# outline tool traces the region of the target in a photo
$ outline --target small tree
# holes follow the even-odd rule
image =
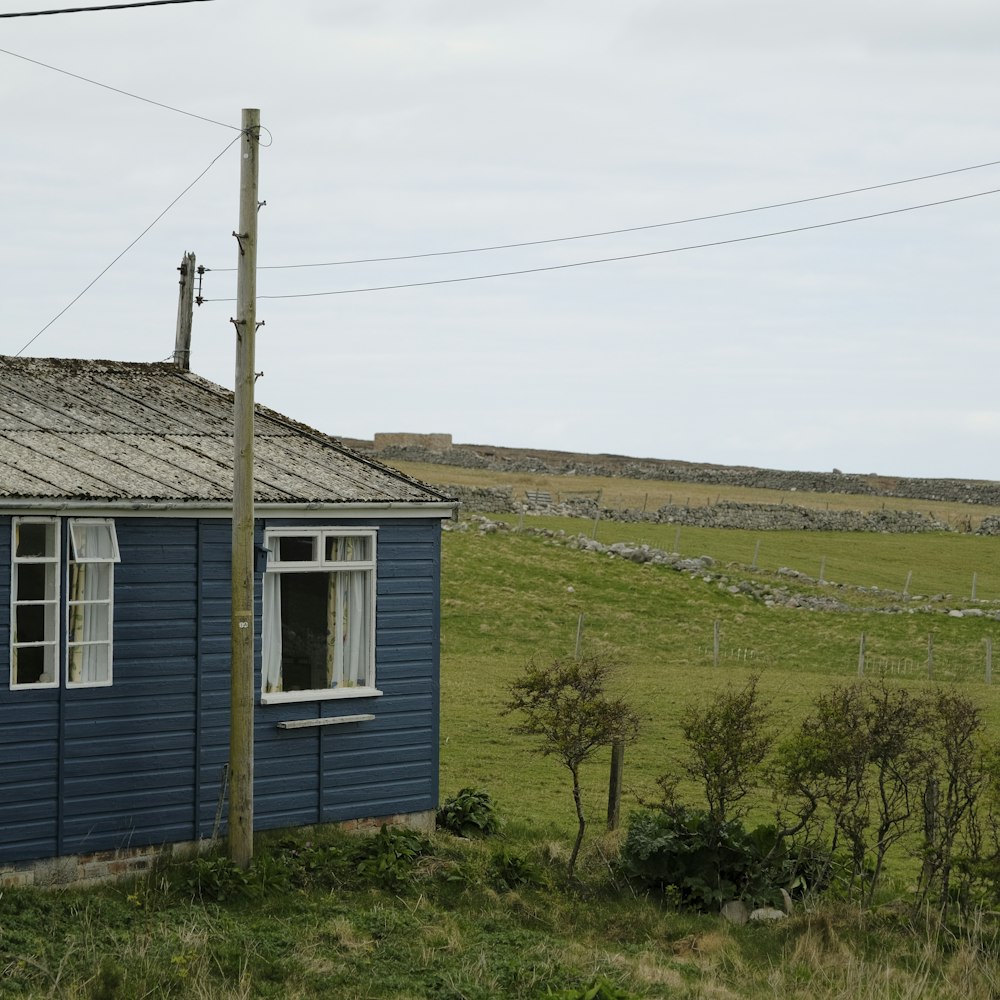
[[[772,710],[758,690],[759,674],[752,674],[741,689],[730,687],[717,692],[705,707],[690,706],[682,714],[681,728],[687,747],[684,771],[700,782],[703,787],[710,818],[718,828],[729,820],[741,817],[745,810],[741,803],[756,786],[762,765],[774,741],[774,734],[771,726]]]
[[[904,689],[890,689],[883,681],[869,692],[866,732],[869,743],[869,757],[874,788],[874,841],[875,863],[867,899],[868,906],[873,903],[888,849],[909,831],[927,766],[928,757],[927,734],[929,718],[926,700],[912,695]]]
[[[929,726],[931,737],[930,763],[923,801],[924,811],[924,863],[921,881],[921,903],[936,886],[942,914],[946,917],[952,896],[952,881],[957,859],[956,854],[964,840],[968,860],[973,861],[982,851],[979,810],[980,800],[989,792],[989,768],[984,737],[985,724],[982,709],[966,695],[939,688],[929,696]]]
[[[902,689],[890,687],[884,680],[874,685],[864,682],[836,686],[815,699],[812,712],[779,749],[775,786],[799,805],[795,811],[802,826],[817,814],[818,806],[833,820],[835,850],[843,842],[851,857],[849,890],[860,885],[860,900],[870,905],[874,900],[888,850],[912,829],[916,802],[927,770],[928,709],[925,700]]]
[[[581,765],[599,749],[617,742],[628,743],[636,738],[639,726],[639,716],[623,698],[613,698],[608,694],[607,685],[614,668],[610,660],[603,656],[593,655],[576,660],[555,660],[545,667],[529,661],[521,678],[510,686],[504,714],[519,713],[522,720],[513,726],[513,731],[536,738],[540,742],[536,750],[544,755],[556,757],[571,773],[573,797],[578,821],[578,831],[568,864],[568,876],[572,878],[586,827],[579,777]]]

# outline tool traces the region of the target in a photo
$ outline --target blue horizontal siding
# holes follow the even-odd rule
[[[9,572],[0,572],[0,744],[17,749],[0,763],[0,863],[64,854],[170,842],[209,835],[214,827],[229,748],[230,696],[230,523],[225,519],[134,518],[116,520],[122,559],[115,569],[114,679],[111,687],[9,691]],[[368,522],[378,527],[376,558],[376,666],[380,697],[255,707],[255,818],[258,829],[434,809],[437,800],[440,523],[435,519]],[[312,729],[277,730],[280,719],[317,718],[362,712],[375,714],[375,721]],[[10,566],[10,517],[0,517],[0,559]],[[255,597],[257,650],[260,631],[260,576]],[[262,543],[264,522],[257,523],[257,541]]]
[[[0,571],[0,665],[0,743],[3,763],[0,767],[0,862],[46,858],[58,853],[58,743],[59,690],[10,691],[10,602],[11,518],[0,516],[0,565],[9,568]]]
[[[408,780],[391,785],[378,787],[375,794],[367,794],[365,789],[360,789],[360,794],[352,796],[336,790],[325,796],[322,804],[323,822],[341,822],[361,815],[374,817],[424,811],[429,808],[426,804],[428,798],[436,793],[436,781],[418,783]]]

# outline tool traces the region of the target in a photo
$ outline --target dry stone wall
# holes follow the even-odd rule
[[[673,523],[689,526],[765,531],[786,530],[904,533],[950,531],[950,526],[926,514],[912,511],[883,510],[870,512],[858,511],[828,511],[792,505],[754,504],[724,501],[712,505],[697,507],[668,505],[648,514],[638,511],[618,511],[602,507],[600,514],[601,520],[630,521],[647,521],[655,523]]]
[[[650,513],[635,509],[623,510],[599,506],[593,499],[575,499],[559,503],[519,503],[512,488],[481,488],[450,485],[442,489],[458,501],[462,513],[527,513],[555,515],[629,523],[652,523],[762,531],[793,530],[904,533],[950,531],[950,526],[926,514],[910,511],[826,511],[791,505],[751,504],[726,501],[699,507],[668,505]],[[991,533],[1000,534],[1000,519],[991,519],[996,522]]]
[[[885,477],[831,472],[794,472],[743,467],[700,466],[692,464],[609,455],[594,456],[471,445],[452,445],[451,435],[378,434],[374,444],[380,459],[437,464],[502,472],[568,476],[588,475],[702,484],[720,487],[747,487],[791,493],[831,493],[1000,506],[1000,482]],[[595,500],[579,499],[556,505],[521,504],[523,497],[510,488],[485,488],[450,485],[444,489],[459,501],[464,512],[513,513],[523,510],[616,521],[634,521],[753,530],[802,530],[906,533],[955,530],[929,514],[907,511],[827,511],[791,504],[756,504],[725,501],[700,507],[669,505],[653,512],[602,508]],[[1000,535],[1000,517],[986,517],[977,534]],[[354,440],[345,443],[359,450],[372,449],[373,443]]]
[[[449,437],[432,435],[377,435],[379,457],[388,461],[426,462],[502,472],[565,475],[587,475],[703,484],[722,487],[745,487],[780,491],[867,495],[1000,506],[1000,482],[945,479],[919,479],[843,473],[838,470],[827,472],[804,472],[694,464],[606,455],[593,456],[470,445],[453,445],[442,449],[436,441],[433,449],[421,444],[420,438]],[[366,442],[351,441],[351,446],[364,448]]]

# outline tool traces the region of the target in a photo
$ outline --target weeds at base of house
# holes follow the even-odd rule
[[[261,842],[251,869],[238,873],[221,855],[179,863],[128,885],[51,893],[8,889],[0,900],[0,996],[111,1000],[139,997],[292,998],[326,995],[365,998],[562,998],[566,1000],[629,1000],[647,997],[709,998],[854,998],[881,1000],[902,996],[986,1000],[1000,988],[997,927],[994,916],[979,910],[945,923],[937,911],[914,911],[895,902],[865,910],[849,903],[824,903],[772,925],[731,926],[716,915],[678,912],[640,884],[624,883],[610,836],[587,844],[572,882],[546,839],[526,833],[476,840],[385,829],[363,839],[327,829],[288,833]]]

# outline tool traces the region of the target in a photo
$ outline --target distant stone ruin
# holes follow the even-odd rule
[[[409,433],[376,433],[374,437],[373,446],[374,451],[379,453],[399,449],[409,449],[423,451],[435,456],[440,456],[451,450],[453,443],[451,434],[439,433],[423,434]]]

